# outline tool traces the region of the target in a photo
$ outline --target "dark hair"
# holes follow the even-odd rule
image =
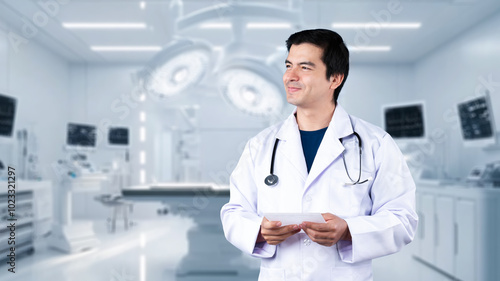
[[[349,52],[341,36],[337,33],[333,31],[325,29],[312,29],[310,30],[305,30],[294,33],[286,40],[287,49],[289,52],[292,45],[298,45],[304,43],[309,43],[317,46],[323,49],[323,53],[322,60],[325,64],[327,69],[326,74],[326,78],[329,79],[333,75],[338,74],[342,74],[344,75],[342,83],[335,89],[333,100],[336,104],[340,92],[347,78],[349,70]]]

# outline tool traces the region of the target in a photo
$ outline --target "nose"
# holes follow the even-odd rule
[[[286,70],[283,76],[283,80],[285,84],[288,82],[294,82],[299,80],[299,78],[297,74],[295,69],[294,68],[290,68]]]

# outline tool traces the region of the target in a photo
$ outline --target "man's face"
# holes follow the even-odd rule
[[[327,102],[332,103],[334,89],[332,85],[333,78],[329,80],[326,77],[326,67],[321,58],[324,52],[321,48],[309,43],[304,43],[297,45],[292,45],[285,63],[286,67],[286,71],[283,76],[283,80],[287,96],[287,101],[292,104],[300,108],[315,108]]]

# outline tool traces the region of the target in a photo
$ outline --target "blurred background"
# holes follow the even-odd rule
[[[399,253],[374,260],[374,280],[500,280],[500,228],[500,146],[499,142],[500,106],[500,2],[480,0],[338,0],[240,1],[162,0],[6,0],[0,1],[0,227],[0,278],[8,280],[257,280],[259,261],[243,255],[225,241],[220,226],[219,209],[228,199],[229,178],[248,139],[263,129],[286,118],[294,108],[287,104],[282,82],[286,52],[285,41],[289,35],[301,29],[324,28],[335,30],[343,37],[350,50],[351,71],[338,101],[348,112],[389,131],[405,155],[417,185],[417,208],[420,219],[416,240]],[[15,222],[15,230],[7,227]]]

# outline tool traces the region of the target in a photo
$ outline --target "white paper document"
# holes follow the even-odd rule
[[[325,221],[321,213],[265,213],[264,216],[270,221],[280,221],[282,224],[282,226],[296,224],[301,224],[301,223],[306,221],[308,222],[325,223]]]

